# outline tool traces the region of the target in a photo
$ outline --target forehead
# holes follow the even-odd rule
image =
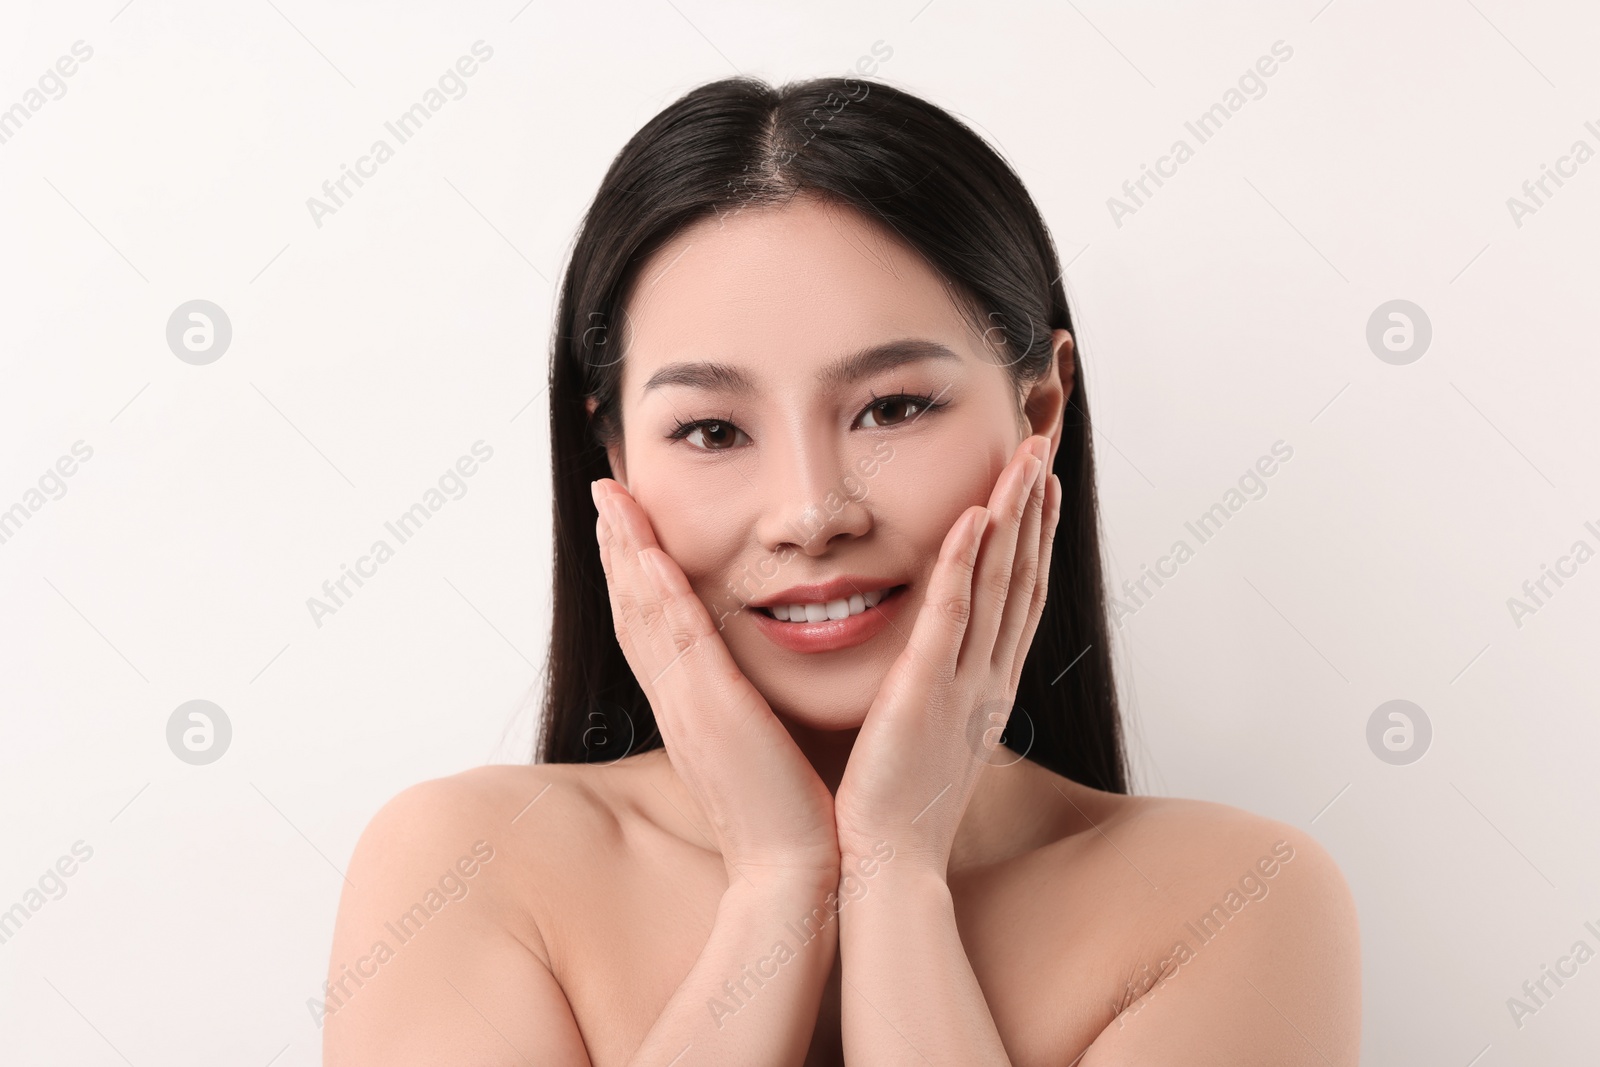
[[[965,355],[971,353],[970,328],[952,292],[930,264],[885,227],[848,208],[802,197],[781,205],[727,210],[694,223],[656,252],[641,270],[627,306],[627,355],[623,369],[623,389],[635,394],[657,366],[680,359],[710,359],[742,365],[768,380],[810,376],[815,368],[840,356],[885,341],[911,337],[934,339]]]

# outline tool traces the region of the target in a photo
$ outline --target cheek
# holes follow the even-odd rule
[[[727,492],[703,494],[696,490],[642,503],[660,548],[679,566],[697,596],[703,601],[715,622],[721,610],[734,611],[743,605],[738,596],[737,572],[746,564],[750,547],[749,532],[756,520],[754,515],[743,512],[741,504]]]
[[[962,513],[974,504],[986,506],[1006,457],[997,446],[989,455],[980,450],[929,450],[925,453],[899,449],[893,462],[884,468],[873,489],[877,521],[892,523],[902,537],[913,543],[930,572],[948,533]]]

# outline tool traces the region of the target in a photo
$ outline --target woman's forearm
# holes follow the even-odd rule
[[[840,910],[843,1042],[847,1063],[878,1065],[1009,1065],[1008,1058],[959,936],[951,894],[944,879],[931,870],[889,863],[873,877],[866,893]],[[848,871],[857,861],[845,856],[842,865]]]
[[[736,1063],[753,1067],[796,1067],[803,1062],[812,1038],[823,988],[837,952],[838,928],[824,903],[837,886],[834,878],[805,876],[759,886],[735,877],[721,899],[710,936],[699,957],[628,1064],[632,1067],[688,1067],[693,1064]]]

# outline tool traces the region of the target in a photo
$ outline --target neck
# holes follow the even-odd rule
[[[818,730],[779,715],[780,719],[801,752],[810,763],[831,794],[837,794],[837,790],[859,731],[859,727],[836,731]]]
[[[1006,855],[1014,846],[1015,830],[1039,816],[1029,814],[1039,805],[1025,801],[1034,764],[1004,752],[980,767],[978,781],[952,843],[950,871],[956,871],[993,862]],[[814,729],[779,714],[779,718],[832,795],[836,794],[860,728],[831,731]]]
[[[1009,756],[1004,763],[983,766],[952,845],[949,870],[953,873],[998,862],[1019,851],[1092,826],[1082,810],[1097,807],[1081,786],[1053,775],[1024,758],[1014,761]],[[816,730],[779,715],[780,720],[832,795],[836,794],[860,727],[836,731]],[[664,749],[655,749],[646,757],[666,768],[668,779],[664,786],[676,799],[672,812],[680,819],[695,808],[693,799],[670,767],[670,758]],[[706,833],[697,829],[695,841],[706,842]],[[704,819],[697,814],[690,819],[697,827]]]

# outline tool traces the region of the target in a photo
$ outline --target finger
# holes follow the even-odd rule
[[[656,697],[649,683],[652,673],[648,644],[642,641],[634,620],[635,616],[636,595],[629,590],[636,579],[622,568],[616,537],[609,518],[609,506],[601,502],[597,519],[597,534],[613,622],[614,633],[628,663],[652,707],[657,705]]]
[[[1059,521],[1062,489],[1059,479],[1052,472],[1046,480],[1046,494],[1044,504],[1044,527],[1042,531],[1037,577],[1029,605],[1027,624],[1016,647],[1010,675],[1010,692],[1016,692],[1020,683],[1020,678],[1047,600],[1050,570],[1055,536]]]
[[[999,478],[988,508],[995,516],[985,540],[972,583],[972,612],[965,645],[960,652],[963,665],[972,657],[982,657],[975,662],[988,664],[994,654],[996,638],[1009,590],[1020,525],[1025,516],[1030,489],[1043,464],[1024,442]]]
[[[973,597],[973,578],[980,544],[991,517],[988,508],[974,507],[964,512],[948,532],[931,575],[927,594],[915,620],[908,644],[921,663],[935,671],[938,681],[947,682],[955,673],[963,640],[971,617]]]
[[[694,708],[707,712],[694,723],[701,740],[712,743],[735,735],[748,715],[769,710],[760,706],[759,696],[738,667],[705,606],[677,564],[658,545],[641,551],[640,561],[660,605],[657,641],[672,653],[652,681],[668,705]]]
[[[642,509],[626,490],[617,485],[602,501],[617,539],[612,552],[613,565],[624,575],[622,600],[636,644],[645,650],[636,669],[658,715],[666,742],[682,744],[685,737],[669,709],[728,710],[734,714],[707,714],[692,723],[695,739],[714,743],[755,707],[750,688],[715,627],[706,608],[675,561],[660,546]]]
[[[647,517],[624,487],[610,479],[602,479],[596,487],[597,509],[608,535],[602,546],[603,561],[608,567],[608,585],[618,639],[632,668],[653,708],[661,706],[654,679],[674,656],[670,636],[662,633],[662,603],[638,555],[644,548],[659,548]]]
[[[1031,486],[1019,530],[1009,585],[991,662],[994,669],[1003,675],[1009,674],[1019,640],[1028,622],[1039,571],[1040,537],[1044,521],[1044,505],[1050,473],[1043,465]]]

